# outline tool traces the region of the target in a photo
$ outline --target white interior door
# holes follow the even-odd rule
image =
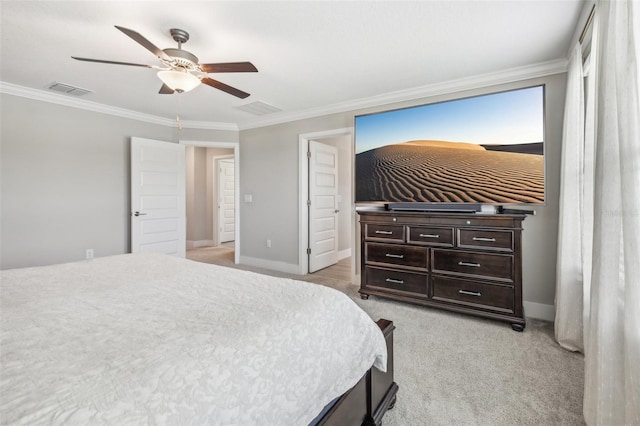
[[[223,159],[218,161],[218,227],[219,243],[234,241],[235,237],[235,164],[233,159]]]
[[[131,143],[131,252],[158,252],[182,257],[186,256],[186,225],[185,178],[185,145],[133,137]]]
[[[309,233],[309,272],[314,272],[334,264],[338,262],[338,226],[337,222],[338,216],[337,200],[338,186],[338,156],[336,147],[315,141],[309,141]]]

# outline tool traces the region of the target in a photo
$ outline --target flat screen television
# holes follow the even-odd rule
[[[525,88],[363,115],[355,116],[355,200],[357,204],[392,204],[422,207],[427,211],[430,206],[447,205],[451,206],[480,205],[542,205],[545,201],[544,116],[544,85]]]

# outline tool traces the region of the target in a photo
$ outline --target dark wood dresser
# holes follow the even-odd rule
[[[383,211],[359,211],[361,230],[361,284],[359,292],[364,300],[371,295],[510,322],[515,331],[521,331],[526,327],[522,299],[522,263],[521,242],[522,222],[526,216],[519,214],[472,214]]]

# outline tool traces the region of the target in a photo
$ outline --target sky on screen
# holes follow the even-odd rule
[[[413,140],[437,140],[478,144],[515,144],[543,142],[544,125],[543,121],[543,86],[528,88],[444,102],[356,117],[355,121],[356,141],[356,152],[359,153],[390,144],[401,143]]]

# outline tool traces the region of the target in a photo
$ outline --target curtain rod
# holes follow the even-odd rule
[[[591,9],[590,13],[585,24],[585,25],[579,38],[579,43],[582,44],[593,19],[595,11],[595,7],[596,5],[594,4]]]

